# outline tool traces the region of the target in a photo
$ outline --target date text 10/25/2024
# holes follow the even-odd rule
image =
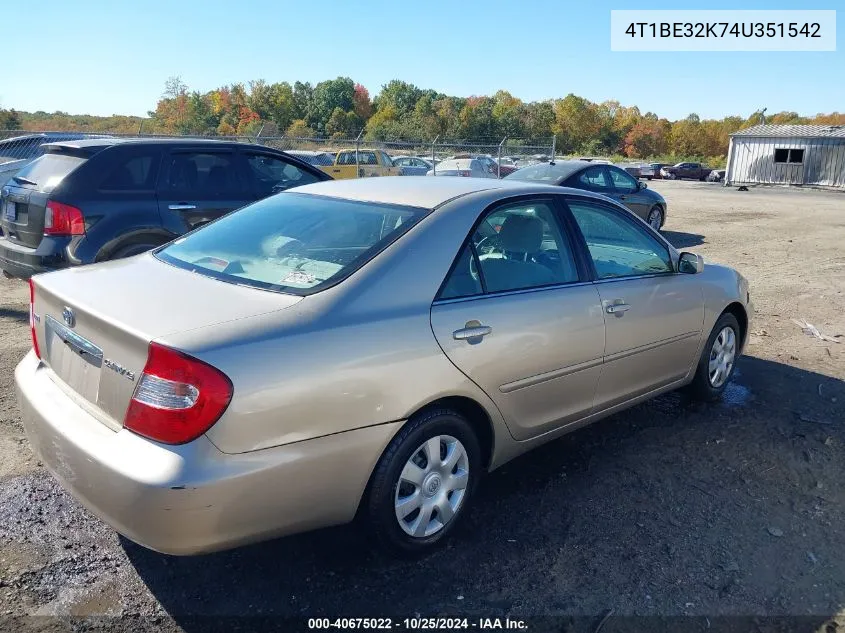
[[[523,620],[507,618],[482,618],[414,617],[397,619],[391,618],[309,618],[307,624],[309,630],[354,629],[361,630],[388,630],[409,631],[432,630],[508,630],[523,631],[528,630],[528,624]]]

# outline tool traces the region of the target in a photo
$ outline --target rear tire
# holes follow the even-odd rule
[[[109,260],[123,259],[124,258],[134,256],[153,249],[157,247],[157,244],[143,243],[138,244],[132,244],[124,246],[118,249],[107,258]]]
[[[741,339],[741,332],[737,319],[733,314],[726,312],[721,315],[714,326],[705,345],[698,363],[693,381],[688,385],[687,390],[691,397],[701,401],[712,402],[719,400],[733,374],[739,354],[739,347]]]
[[[413,416],[389,444],[375,468],[365,500],[361,518],[380,546],[393,555],[414,556],[428,552],[441,543],[456,526],[470,501],[483,467],[479,442],[471,425],[459,412],[445,408],[438,408]]]
[[[650,210],[647,217],[647,222],[655,231],[660,231],[663,225],[664,221],[663,211],[659,205],[654,205]]]

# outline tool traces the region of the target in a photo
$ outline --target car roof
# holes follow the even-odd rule
[[[242,143],[228,140],[188,138],[159,138],[155,137],[143,138],[130,137],[122,138],[104,137],[106,138],[90,138],[75,140],[64,140],[52,142],[46,145],[53,146],[59,146],[77,149],[107,147],[120,144],[125,145],[139,144],[190,145],[222,145],[226,146],[237,145],[247,145],[264,149],[273,149],[250,143]]]
[[[559,193],[569,192],[603,199],[604,197],[582,190],[542,184],[502,179],[457,177],[435,177],[412,178],[404,177],[380,177],[326,181],[297,187],[292,193],[312,194],[357,201],[399,205],[433,209],[457,198],[478,192],[498,190],[507,196],[536,193]]]

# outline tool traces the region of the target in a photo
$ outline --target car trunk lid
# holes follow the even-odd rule
[[[169,334],[204,327],[290,307],[300,301],[300,297],[250,288],[224,282],[173,267],[146,254],[138,257],[91,266],[70,269],[33,278],[35,329],[42,361],[51,371],[51,377],[79,404],[106,425],[116,429],[122,426],[126,411],[147,360],[150,341]]]

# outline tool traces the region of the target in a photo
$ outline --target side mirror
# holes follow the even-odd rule
[[[638,189],[640,190],[647,189],[648,187],[647,183],[643,182],[638,180]]]
[[[702,272],[704,268],[703,256],[687,252],[682,252],[679,259],[678,269],[680,273],[691,274],[697,274]]]

